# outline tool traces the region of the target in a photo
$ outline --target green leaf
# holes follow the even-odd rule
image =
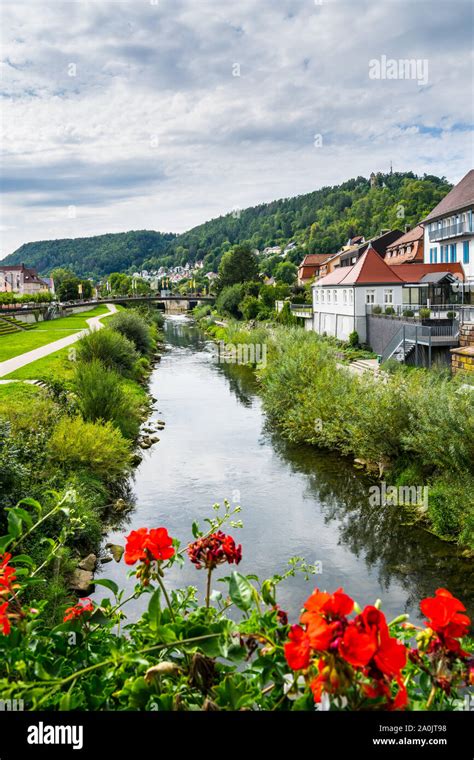
[[[35,563],[33,559],[28,555],[24,554],[20,555],[18,555],[14,556],[13,560],[15,567],[19,564],[23,564],[28,566],[29,567],[34,567]]]
[[[236,571],[234,571],[230,577],[229,588],[229,594],[232,601],[237,607],[245,611],[251,608],[254,592],[254,588],[247,579],[247,578]]]
[[[41,514],[42,512],[42,507],[40,503],[34,499],[27,497],[29,498],[25,498],[18,502],[18,506],[22,505],[26,506],[30,506],[34,508]]]
[[[202,532],[200,529],[199,525],[195,520],[192,525],[192,533],[194,537],[196,539],[202,536]]]
[[[22,532],[22,521],[15,508],[10,508],[8,511],[8,517],[7,521],[9,534],[14,538],[18,538]]]
[[[13,541],[13,537],[8,534],[6,535],[1,537],[0,540],[0,553],[4,553],[9,545]]]
[[[160,625],[161,619],[161,605],[160,601],[161,593],[161,589],[157,588],[152,595],[148,607],[149,623],[151,630],[156,631]]]
[[[270,580],[265,580],[262,584],[261,591],[262,597],[264,602],[268,605],[274,606],[276,604],[276,600],[274,594],[274,583]]]
[[[34,672],[37,677],[41,680],[51,680],[55,677],[49,673],[45,668],[41,661],[37,660],[34,666]]]
[[[59,709],[62,711],[68,711],[71,709],[71,705],[72,701],[70,692],[66,692],[66,693],[62,695],[61,700],[60,698]]]
[[[102,586],[108,589],[114,593],[114,595],[117,595],[119,588],[117,584],[113,581],[109,579],[97,579],[99,580],[94,580],[94,584]]]

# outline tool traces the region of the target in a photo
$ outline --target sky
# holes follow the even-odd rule
[[[463,0],[215,0],[53,1],[1,0],[1,223],[0,258],[30,241],[144,229],[179,232],[233,210],[310,191],[375,171],[407,171],[443,175],[454,184],[472,167],[473,4]],[[407,59],[415,63],[406,69],[397,62]]]

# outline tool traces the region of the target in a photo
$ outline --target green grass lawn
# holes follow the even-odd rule
[[[87,327],[87,319],[107,313],[108,309],[104,304],[91,310],[79,314],[39,323],[35,329],[0,336],[0,362],[1,362],[35,349],[79,331]]]
[[[44,394],[44,390],[38,387],[27,384],[19,383],[13,383],[9,384],[0,384],[0,418],[10,409],[16,405],[22,405],[24,406],[40,395]]]

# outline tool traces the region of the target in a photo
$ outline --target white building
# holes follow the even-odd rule
[[[313,329],[320,334],[326,333],[346,342],[351,332],[357,331],[360,342],[367,342],[367,311],[375,306],[379,306],[384,312],[393,310],[399,312],[412,306],[434,305],[452,302],[455,296],[451,296],[452,284],[464,279],[462,267],[459,262],[438,264],[413,263],[391,266],[371,246],[353,266],[338,268],[326,276],[317,280],[313,287]]]
[[[474,302],[474,223],[473,219],[474,203],[474,170],[470,170],[462,180],[453,188],[431,212],[422,223],[424,227],[424,263],[451,263],[458,262],[462,264],[465,274],[467,283],[472,285],[471,298]],[[469,299],[469,288],[466,288],[467,300]]]
[[[350,267],[340,267],[316,282],[313,286],[313,329],[320,334],[326,333],[342,340],[348,340],[350,333],[356,330],[362,343],[366,341],[366,320],[367,304],[376,304],[395,307],[402,304],[402,289],[404,282],[373,248],[369,247],[357,263]]]

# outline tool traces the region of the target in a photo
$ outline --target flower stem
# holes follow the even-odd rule
[[[159,584],[162,591],[168,608],[170,612],[171,619],[175,622],[176,622],[176,620],[174,612],[171,603],[170,599],[165,586],[160,576],[158,574],[157,579]]]
[[[212,567],[209,567],[208,570],[207,582],[206,593],[206,608],[209,608],[210,604],[211,584],[212,571]]]
[[[436,687],[437,686],[433,685],[429,696],[426,705],[426,710],[430,709],[434,700],[436,693]]]

